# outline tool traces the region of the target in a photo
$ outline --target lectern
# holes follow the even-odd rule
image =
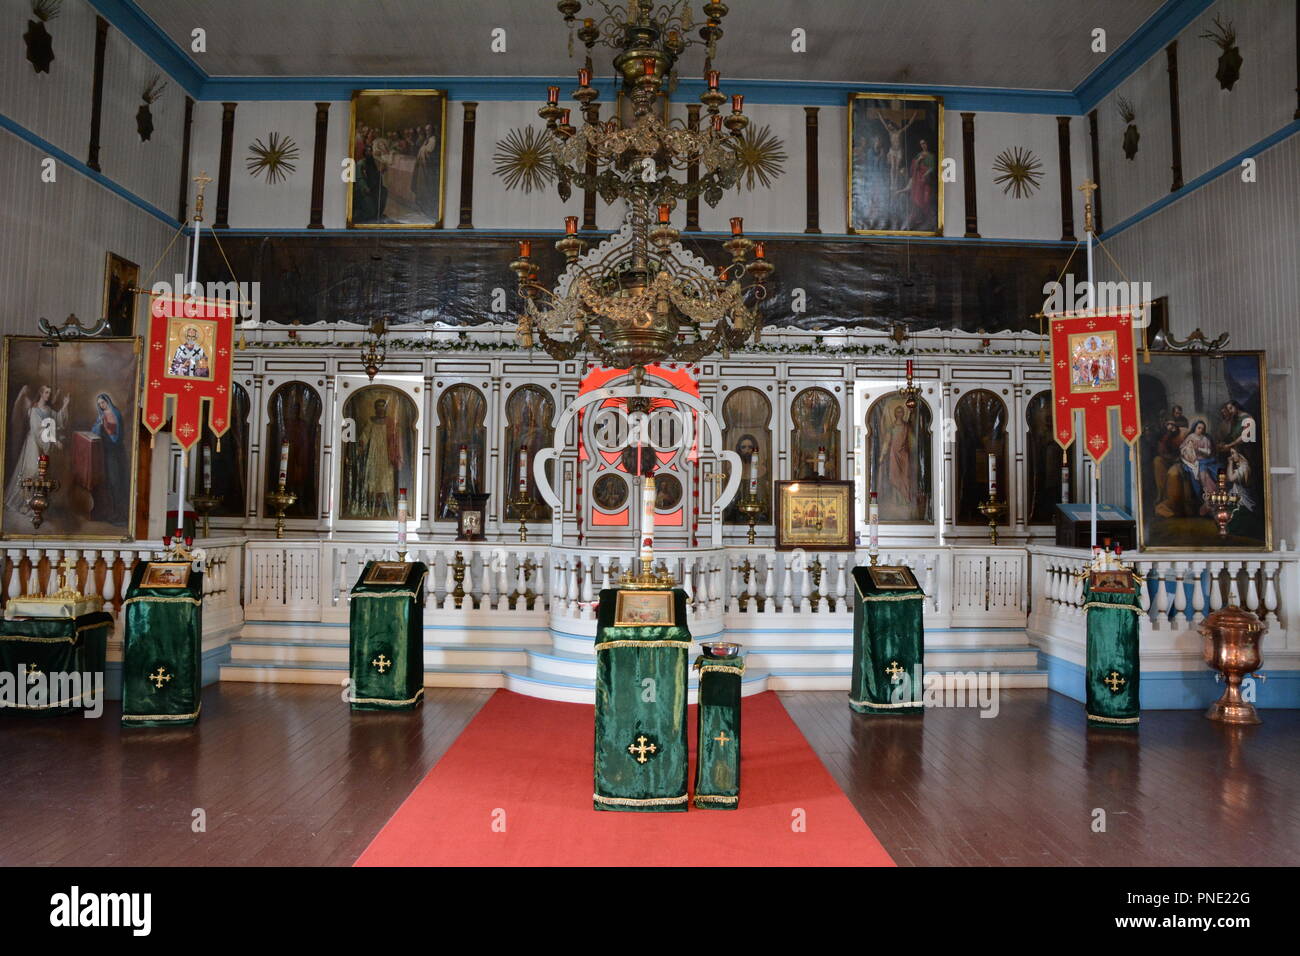
[[[854,614],[854,638],[849,701],[854,712],[872,715],[923,714],[923,672],[924,652],[923,607],[925,596],[908,566],[874,566],[854,568],[852,572],[856,594]]]
[[[702,809],[737,809],[740,790],[740,753],[741,683],[745,663],[739,652],[739,645],[720,642],[704,642],[705,653],[696,660],[695,667],[700,674],[697,716],[697,760],[693,804]]]
[[[145,561],[134,568],[124,604],[125,618],[124,631],[122,725],[132,727],[172,727],[196,724],[201,708],[202,572],[193,570],[190,560]]]
[[[1139,678],[1140,662],[1138,644],[1140,608],[1138,578],[1130,568],[1085,571],[1083,586],[1083,602],[1086,612],[1086,713],[1088,726],[1115,729],[1136,729],[1140,719]]]
[[[408,710],[420,705],[424,696],[423,633],[424,588],[428,569],[422,562],[374,561],[367,563],[351,592],[350,609],[350,670],[351,684],[348,700],[353,710]]]
[[[687,673],[691,636],[686,623],[686,594],[679,588],[653,590],[610,587],[600,592],[595,650],[597,661],[595,720],[594,807],[598,810],[625,811],[684,811],[688,809]]]

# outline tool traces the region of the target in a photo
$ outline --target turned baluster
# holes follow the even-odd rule
[[[1260,616],[1260,596],[1257,579],[1261,566],[1260,562],[1247,562],[1245,566],[1246,570],[1246,609]]]
[[[19,549],[9,549],[7,553],[10,563],[8,574],[6,580],[6,601],[20,595],[21,589],[21,583],[20,564],[24,553]]]
[[[1262,571],[1264,578],[1264,586],[1263,603],[1265,610],[1264,621],[1271,629],[1277,625],[1278,619],[1276,612],[1278,607],[1278,597],[1277,578],[1282,565],[1278,562],[1268,562]]]
[[[1187,618],[1187,576],[1188,562],[1176,562],[1173,567],[1175,574],[1174,604],[1175,622],[1178,629],[1185,629]]]
[[[1209,603],[1208,612],[1212,613],[1224,607],[1223,592],[1223,577],[1225,569],[1223,561],[1213,560],[1207,563],[1209,570]]]
[[[1191,589],[1191,619],[1194,624],[1201,622],[1205,618],[1204,610],[1205,606],[1204,589],[1205,562],[1191,562],[1189,565],[1190,569]]]

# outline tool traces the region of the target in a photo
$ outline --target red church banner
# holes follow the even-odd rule
[[[1051,318],[1052,386],[1055,438],[1060,447],[1066,448],[1074,441],[1075,410],[1083,409],[1085,447],[1096,463],[1100,463],[1111,447],[1110,408],[1119,408],[1123,440],[1130,445],[1138,438],[1138,400],[1133,319],[1131,315],[1091,316]]]
[[[202,428],[202,404],[209,402],[209,426],[218,439],[228,430],[230,423],[234,318],[231,304],[207,299],[188,298],[180,300],[167,296],[153,299],[151,305],[144,401],[142,411],[144,426],[154,435],[167,421],[167,398],[173,398],[172,431],[176,440],[186,452],[198,441]]]

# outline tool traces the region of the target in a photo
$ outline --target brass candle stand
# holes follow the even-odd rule
[[[296,502],[297,498],[296,493],[287,491],[285,482],[281,479],[277,491],[267,494],[266,499],[269,505],[277,511],[277,521],[275,527],[277,538],[284,538],[284,519],[286,510]]]
[[[1007,511],[1007,504],[997,499],[994,494],[987,499],[978,506],[978,510],[988,518],[988,524],[990,531],[991,544],[998,544],[998,525],[1000,516]]]
[[[513,611],[515,609],[522,598],[526,609],[532,610],[534,601],[538,595],[532,588],[530,583],[533,572],[539,569],[540,565],[527,558],[518,566],[523,573],[524,590],[521,592],[518,587],[509,595],[510,606]]]
[[[672,574],[662,565],[657,569],[653,568],[654,561],[653,557],[641,557],[640,562],[641,568],[639,574],[635,575],[629,570],[618,581],[618,587],[630,589],[670,589],[676,586],[676,581]]]
[[[1220,537],[1227,537],[1229,523],[1236,512],[1239,496],[1228,490],[1226,474],[1220,473],[1218,477],[1217,488],[1204,494],[1204,500],[1213,509],[1214,519],[1217,523]]]
[[[757,496],[752,493],[746,493],[737,504],[738,510],[746,515],[748,527],[747,536],[747,543],[753,545],[756,541],[756,531],[755,526],[757,516],[761,509],[761,504]]]
[[[212,495],[211,488],[206,488],[203,493],[191,496],[190,501],[202,518],[202,536],[206,538],[210,536],[210,526],[209,521],[210,513],[224,500],[219,496]]]
[[[528,541],[527,522],[533,511],[535,504],[530,494],[526,491],[517,494],[511,501],[519,520],[519,539],[520,543]]]

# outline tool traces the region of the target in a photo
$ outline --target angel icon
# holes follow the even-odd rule
[[[35,398],[31,396],[28,386],[24,385],[19,391],[10,414],[7,442],[7,460],[14,462],[5,491],[5,508],[22,513],[27,512],[27,496],[22,487],[22,479],[38,475],[40,456],[49,454],[52,449],[62,449],[62,435],[66,425],[70,395],[62,393],[56,395],[48,384],[37,387]]]

